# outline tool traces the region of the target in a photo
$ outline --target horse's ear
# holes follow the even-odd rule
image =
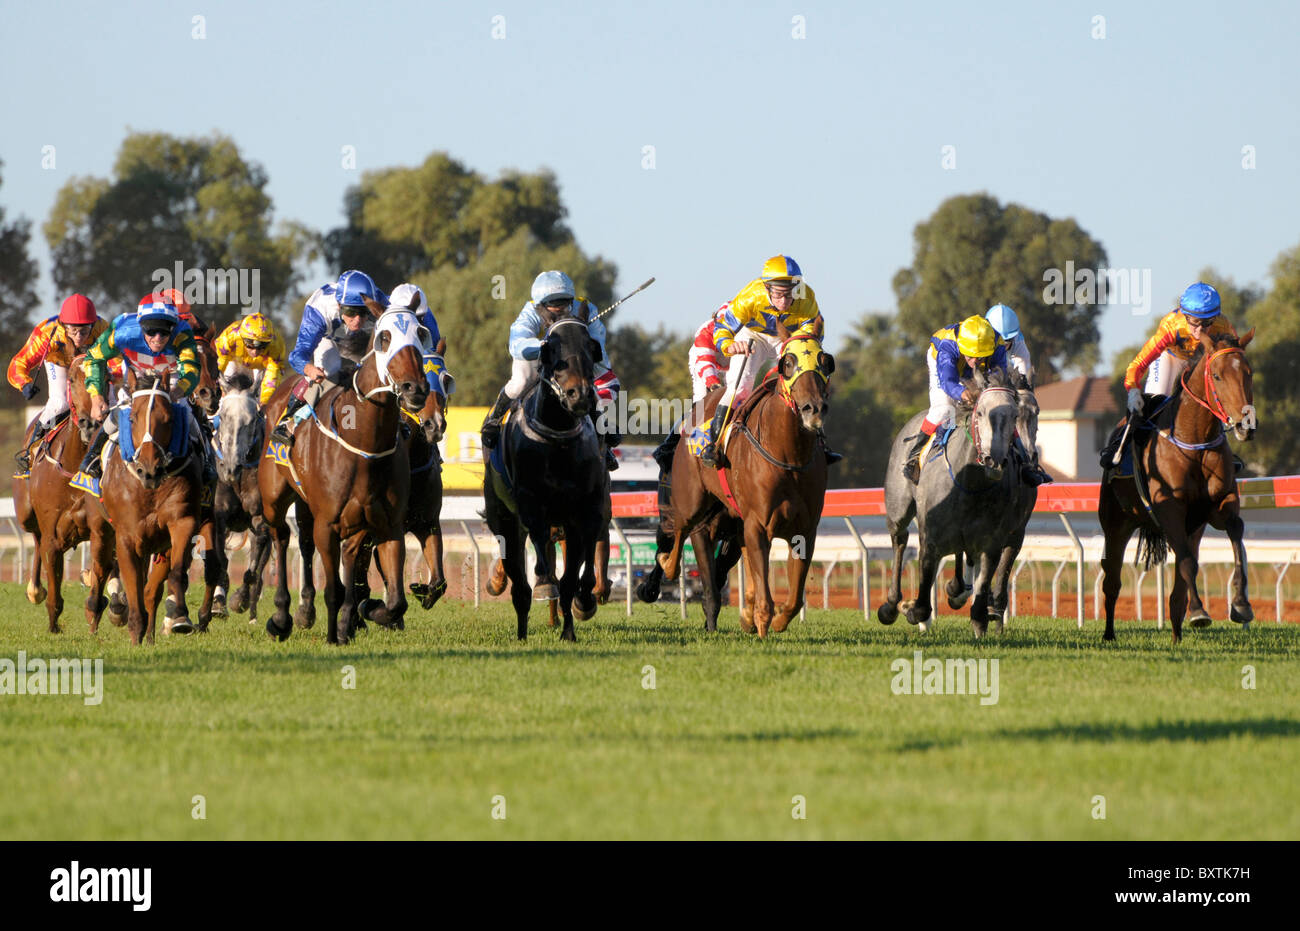
[[[589,316],[590,305],[585,301],[583,300],[581,310],[577,318],[583,323],[586,324],[590,323]]]
[[[798,364],[796,359],[792,352],[783,355],[780,361],[780,373],[783,378],[788,380],[796,373]]]
[[[445,355],[446,347],[447,343],[445,337],[440,337],[440,338],[435,348],[435,352],[439,355]]]
[[[420,305],[420,295],[418,291],[413,293],[406,309],[407,309],[413,312],[418,312]]]
[[[603,353],[599,341],[590,337],[588,346],[589,352],[593,361],[598,361],[602,359]]]
[[[377,318],[381,316],[384,311],[384,307],[368,296],[363,295],[363,301],[373,317]]]
[[[554,349],[553,345],[547,340],[543,340],[541,344],[538,360],[541,368],[545,369],[549,369],[553,357]]]
[[[1244,349],[1252,341],[1255,334],[1255,329],[1253,326],[1247,333],[1240,337],[1239,342],[1239,346]]]
[[[1215,351],[1215,343],[1213,338],[1207,329],[1202,329],[1199,341],[1199,345],[1204,348],[1207,353],[1211,353]]]
[[[833,374],[835,370],[835,362],[832,354],[824,352],[820,352],[818,359],[818,366],[824,375],[829,376]]]
[[[391,335],[388,329],[386,328],[376,335],[376,349],[380,352],[386,352],[391,342]]]
[[[788,341],[791,337],[791,332],[785,324],[778,319],[775,323],[776,334],[783,342]]]

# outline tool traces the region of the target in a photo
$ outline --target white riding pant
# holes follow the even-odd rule
[[[67,390],[67,368],[50,362],[43,363],[47,380],[48,398],[40,414],[40,423],[47,429],[52,426],[56,418],[69,409]]]
[[[778,337],[765,334],[743,326],[733,339],[737,343],[749,343],[753,348],[750,355],[730,355],[726,376],[726,388],[719,406],[732,406],[742,403],[752,392],[755,380],[763,375],[775,360],[780,348],[780,341]]]
[[[1182,374],[1189,365],[1188,361],[1163,351],[1151,364],[1148,369],[1144,388],[1144,392],[1149,395],[1159,395],[1168,396],[1172,394]]]
[[[941,428],[955,424],[956,418],[956,403],[941,386],[937,370],[937,354],[932,346],[927,353],[927,365],[929,377],[929,397],[930,407],[926,417],[929,422]]]
[[[506,383],[504,390],[507,396],[513,400],[516,400],[525,394],[540,378],[540,360],[512,359],[512,371],[510,380]]]

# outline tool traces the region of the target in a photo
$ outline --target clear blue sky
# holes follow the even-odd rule
[[[913,227],[949,195],[981,191],[1057,216],[1072,216],[1106,247],[1112,267],[1151,268],[1155,316],[1209,263],[1240,282],[1263,282],[1277,253],[1300,242],[1300,120],[1298,116],[1300,5],[1292,3],[851,3],[393,2],[389,3],[221,2],[34,3],[0,0],[3,183],[0,204],[36,222],[43,297],[53,301],[47,250],[39,231],[59,187],[75,175],[107,176],[124,134],[131,130],[227,134],[268,171],[276,215],[325,230],[342,222],[342,192],[367,169],[413,164],[441,149],[491,177],[504,168],[555,170],[581,247],[617,262],[623,289],[655,274],[659,281],[619,317],[686,330],[755,274],[763,258],[780,251],[797,257],[818,294],[833,345],[862,311],[894,309],[891,276],[910,261]],[[1104,356],[1145,336],[1155,321],[1112,306],[1102,318]],[[357,171],[341,168],[344,145],[356,146]],[[1255,145],[1257,168],[1242,170],[1244,145]],[[56,169],[40,167],[45,145],[56,146]],[[956,148],[956,169],[940,164],[946,145]],[[655,169],[641,167],[646,145],[655,146]],[[1092,38],[1096,15],[1105,16],[1105,39]],[[491,37],[496,15],[504,16],[505,39]],[[199,14],[207,37],[191,38]]]

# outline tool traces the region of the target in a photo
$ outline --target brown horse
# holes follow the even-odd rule
[[[415,412],[424,406],[428,393],[414,314],[398,307],[387,311],[368,298],[365,303],[377,321],[363,362],[342,385],[325,392],[315,406],[312,423],[302,422],[288,451],[288,466],[279,465],[271,455],[279,444],[272,442],[258,469],[264,514],[277,552],[276,610],[265,626],[270,635],[284,641],[291,633],[287,572],[288,508],[296,499],[303,574],[298,624],[308,628],[314,623],[313,555],[319,549],[324,569],[329,643],[347,644],[357,623],[356,576],[359,552],[370,536],[375,540],[384,577],[402,580],[405,560],[404,531],[412,475],[407,447],[400,437],[400,406]],[[369,618],[382,625],[401,628],[407,604],[401,584],[389,586],[385,604],[374,609]],[[268,423],[276,423],[301,376],[283,382],[268,406]]]
[[[752,582],[741,615],[741,627],[764,638],[769,630],[781,633],[803,605],[804,588],[825,496],[828,469],[820,437],[829,398],[829,381],[835,362],[814,336],[799,336],[783,340],[775,379],[766,380],[739,409],[726,444],[726,460],[719,469],[707,468],[696,456],[679,454],[673,458],[671,507],[672,547],[656,556],[667,580],[677,579],[684,540],[724,508],[729,516],[743,519],[746,568]],[[771,541],[777,537],[790,541],[787,602],[775,613],[768,580],[768,565]],[[715,391],[701,402],[703,418],[710,417],[722,396]],[[712,556],[707,547],[696,555],[701,564]]]
[[[180,452],[170,450],[175,433],[186,429],[184,409],[173,404],[168,373],[157,379],[128,370],[125,387],[130,397],[130,437],[134,454],[125,460],[122,448],[124,430],[119,430],[119,444],[104,466],[101,501],[116,532],[116,552],[128,606],[128,624],[132,645],[154,641],[156,612],[165,580],[168,592],[164,632],[187,632],[193,629],[185,602],[193,540],[200,526],[201,464],[194,437]]]
[[[1215,340],[1203,332],[1198,353],[1182,380],[1182,389],[1156,416],[1144,448],[1138,449],[1138,431],[1129,432],[1134,444],[1134,478],[1120,477],[1108,468],[1103,476],[1098,513],[1106,541],[1102,563],[1106,614],[1105,640],[1114,640],[1114,608],[1121,586],[1125,547],[1135,529],[1140,534],[1139,561],[1163,567],[1167,546],[1175,552],[1176,574],[1168,605],[1174,643],[1181,639],[1184,614],[1190,604],[1190,626],[1203,627],[1212,623],[1196,588],[1199,544],[1207,523],[1230,536],[1234,554],[1234,582],[1230,618],[1243,625],[1254,618],[1247,594],[1246,559],[1233,456],[1227,440],[1227,429],[1240,441],[1252,439],[1256,427],[1251,368],[1243,352],[1254,336],[1253,328],[1238,340],[1230,336]]]
[[[47,596],[48,632],[57,633],[64,604],[61,590],[65,552],[89,539],[95,569],[87,574],[90,591],[85,603],[86,618],[92,633],[96,633],[104,608],[103,591],[113,564],[114,531],[98,501],[69,485],[97,427],[89,416],[90,401],[86,389],[84,368],[78,355],[69,368],[68,390],[70,405],[68,417],[55,427],[34,457],[29,478],[15,480],[15,504],[19,522],[35,539],[34,558],[26,597],[37,605]],[[118,626],[126,623],[125,607],[116,599],[111,617]],[[49,592],[38,581],[43,567]]]

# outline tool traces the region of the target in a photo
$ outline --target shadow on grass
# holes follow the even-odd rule
[[[1271,717],[1231,721],[1159,721],[1138,725],[1120,722],[1104,722],[999,730],[950,738],[911,740],[898,745],[894,749],[905,751],[920,751],[953,747],[968,743],[1002,740],[1047,742],[1063,741],[1103,743],[1151,743],[1159,741],[1190,742],[1207,742],[1236,737],[1289,738],[1300,737],[1300,721]]]

